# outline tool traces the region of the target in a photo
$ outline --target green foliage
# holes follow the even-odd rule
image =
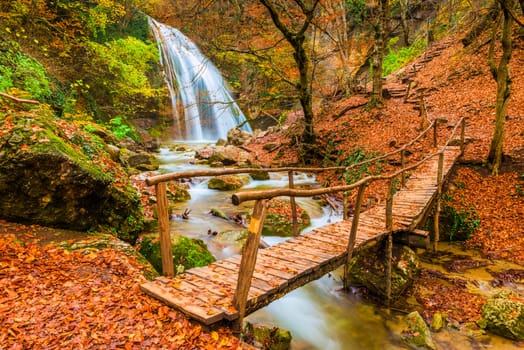
[[[366,0],[346,0],[346,15],[349,22],[351,26],[355,26],[359,25],[363,23],[366,17]]]
[[[14,43],[4,42],[0,46],[0,91],[8,92],[13,88],[24,91],[27,95],[23,97],[41,100],[45,100],[50,97],[52,93],[51,88],[51,83],[45,68],[39,62],[32,58],[21,53],[18,46]]]
[[[352,167],[346,170],[344,177],[347,184],[352,184],[367,176],[372,175],[380,174],[385,160],[379,160],[372,162],[366,163],[360,166]],[[352,153],[348,155],[348,156],[342,163],[343,166],[348,166],[372,159],[376,157],[377,155],[373,153],[367,153],[361,149],[357,149]]]
[[[402,47],[395,49],[392,47],[397,43],[399,39],[397,36],[389,40],[388,46],[388,54],[384,57],[383,66],[383,77],[395,71],[404,66],[408,63],[413,60],[424,51],[425,47],[425,41],[422,39],[417,39],[411,46],[407,47]]]
[[[128,125],[123,122],[123,118],[120,116],[116,116],[118,117],[112,118],[109,122],[109,128],[114,135],[119,139],[122,139],[126,137],[129,137],[135,140],[138,140],[138,137],[134,128]]]
[[[443,195],[443,203],[439,219],[439,231],[441,232],[441,236],[446,235],[450,241],[464,241],[470,238],[474,231],[479,227],[480,219],[474,208],[470,207],[466,208],[457,209],[452,205],[454,198],[448,195]],[[433,231],[433,217],[426,222],[425,228],[430,231]]]

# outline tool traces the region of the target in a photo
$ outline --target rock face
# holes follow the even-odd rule
[[[349,276],[351,284],[363,285],[374,294],[385,297],[386,295],[386,278],[385,273],[387,264],[386,259],[386,239],[370,247],[364,248],[357,253],[351,260],[349,264]],[[393,248],[392,276],[391,291],[392,297],[397,297],[412,283],[414,278],[420,271],[420,263],[416,254],[409,247],[395,244]]]
[[[64,122],[49,121],[44,119],[21,119],[0,121],[0,196],[0,216],[9,220],[77,230],[86,230],[101,226],[110,227],[116,232],[118,237],[129,242],[134,242],[143,225],[143,216],[139,196],[130,183],[122,168],[104,152],[103,142],[89,142],[95,135],[87,135]]]
[[[506,295],[498,295],[487,301],[482,310],[483,321],[487,329],[497,334],[507,338],[520,341],[524,340],[524,304],[521,299],[511,298]]]

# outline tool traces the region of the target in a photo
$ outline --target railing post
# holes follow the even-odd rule
[[[435,237],[434,235],[433,250],[436,252],[438,249],[439,235],[440,235],[439,230],[439,219],[441,207],[442,184],[443,180],[443,173],[444,153],[442,150],[439,154],[438,164],[437,183],[436,204],[436,208],[434,216],[434,231]]]
[[[387,242],[387,246],[386,259],[387,263],[386,272],[386,294],[387,304],[389,305],[391,298],[392,271],[392,253],[393,245],[392,241],[393,219],[392,215],[393,203],[393,199],[395,188],[395,178],[391,178],[389,182],[388,191],[386,201],[386,229],[388,233]]]
[[[344,191],[343,194],[343,220],[347,220],[348,218],[348,191]]]
[[[463,117],[461,121],[461,128],[460,147],[460,155],[461,157],[464,153],[465,145],[465,118]]]
[[[402,149],[400,153],[401,161],[401,168],[404,169],[405,165],[405,149]],[[401,186],[402,188],[405,187],[405,172],[406,171],[402,170],[401,175]]]
[[[242,328],[243,319],[245,315],[247,300],[253,274],[255,267],[260,238],[266,213],[267,204],[267,200],[257,200],[252,213],[250,221],[247,240],[243,249],[241,261],[238,274],[237,286],[233,300],[233,304],[238,311],[239,315],[238,319],[235,322],[233,329],[236,334],[240,333]]]
[[[297,236],[298,234],[298,227],[297,210],[295,198],[294,196],[290,196],[290,201],[292,212],[293,236]],[[290,189],[294,189],[294,176],[293,171],[289,171],[288,174],[288,185]]]
[[[165,182],[161,182],[155,185],[155,189],[157,200],[157,211],[159,231],[159,235],[161,255],[163,275],[168,276],[173,276],[174,272],[172,250],[172,245],[170,231],[167,195],[167,186]]]
[[[354,246],[355,244],[358,227],[360,212],[362,206],[362,202],[365,189],[367,187],[367,183],[363,183],[365,184],[360,185],[358,190],[356,202],[355,209],[353,216],[352,223],[347,249],[347,257],[346,262],[344,266],[343,285],[344,289],[347,290],[349,289],[349,263],[352,257]]]
[[[433,122],[433,146],[436,147],[437,147],[438,143],[437,136],[437,127],[438,121],[435,119]]]

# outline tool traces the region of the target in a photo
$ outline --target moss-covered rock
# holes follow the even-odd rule
[[[482,314],[483,322],[481,322],[486,328],[492,332],[507,338],[520,341],[524,340],[524,303],[521,299],[508,295],[499,294],[486,302],[482,309]]]
[[[132,187],[125,169],[111,159],[102,140],[79,125],[50,117],[50,111],[44,109],[38,113],[16,116],[0,115],[0,204],[0,216],[15,221],[41,224],[41,225],[79,230],[95,229],[102,226],[111,228],[118,237],[128,242],[134,242],[143,225],[143,216],[139,193]]]
[[[273,236],[279,236],[284,237],[293,236],[293,229],[291,205],[289,199],[274,199],[269,202],[269,206],[266,215],[263,228],[262,235]],[[310,225],[311,221],[309,215],[301,208],[297,205],[297,219],[299,232]]]
[[[408,328],[402,332],[402,340],[407,344],[416,348],[429,349],[433,350],[436,349],[435,345],[432,339],[430,330],[423,319],[417,311],[415,311],[405,316],[405,321],[407,324]]]
[[[362,285],[375,294],[381,296],[386,296],[386,278],[385,273],[387,265],[386,256],[386,239],[376,244],[360,250],[351,260],[349,264],[349,276],[351,284]],[[395,244],[393,250],[391,293],[392,297],[398,297],[406,288],[412,284],[414,278],[420,271],[420,263],[416,254],[409,247]]]
[[[208,185],[208,189],[216,189],[222,191],[235,190],[240,188],[249,182],[249,176],[235,175],[220,175],[222,176],[217,176],[209,180]]]
[[[182,202],[191,199],[191,196],[189,190],[189,185],[185,183],[171,182],[169,182],[167,186],[167,197],[169,201],[176,202]]]
[[[173,236],[172,241],[173,262],[176,272],[180,273],[187,269],[200,266],[205,266],[215,261],[215,259],[212,254],[208,251],[205,243],[199,239],[194,239],[183,236]],[[162,273],[162,263],[159,240],[153,236],[144,236],[139,246],[139,251],[153,266],[158,271]]]
[[[275,327],[262,324],[254,324],[247,322],[244,328],[243,338],[247,342],[253,344],[262,349],[267,350],[286,350],[290,349],[292,337],[290,331],[277,327]]]

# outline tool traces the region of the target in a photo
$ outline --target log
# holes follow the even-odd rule
[[[36,100],[32,100],[24,99],[13,96],[6,93],[0,92],[0,96],[2,96],[18,103],[32,104],[36,105],[41,103],[40,102]]]

